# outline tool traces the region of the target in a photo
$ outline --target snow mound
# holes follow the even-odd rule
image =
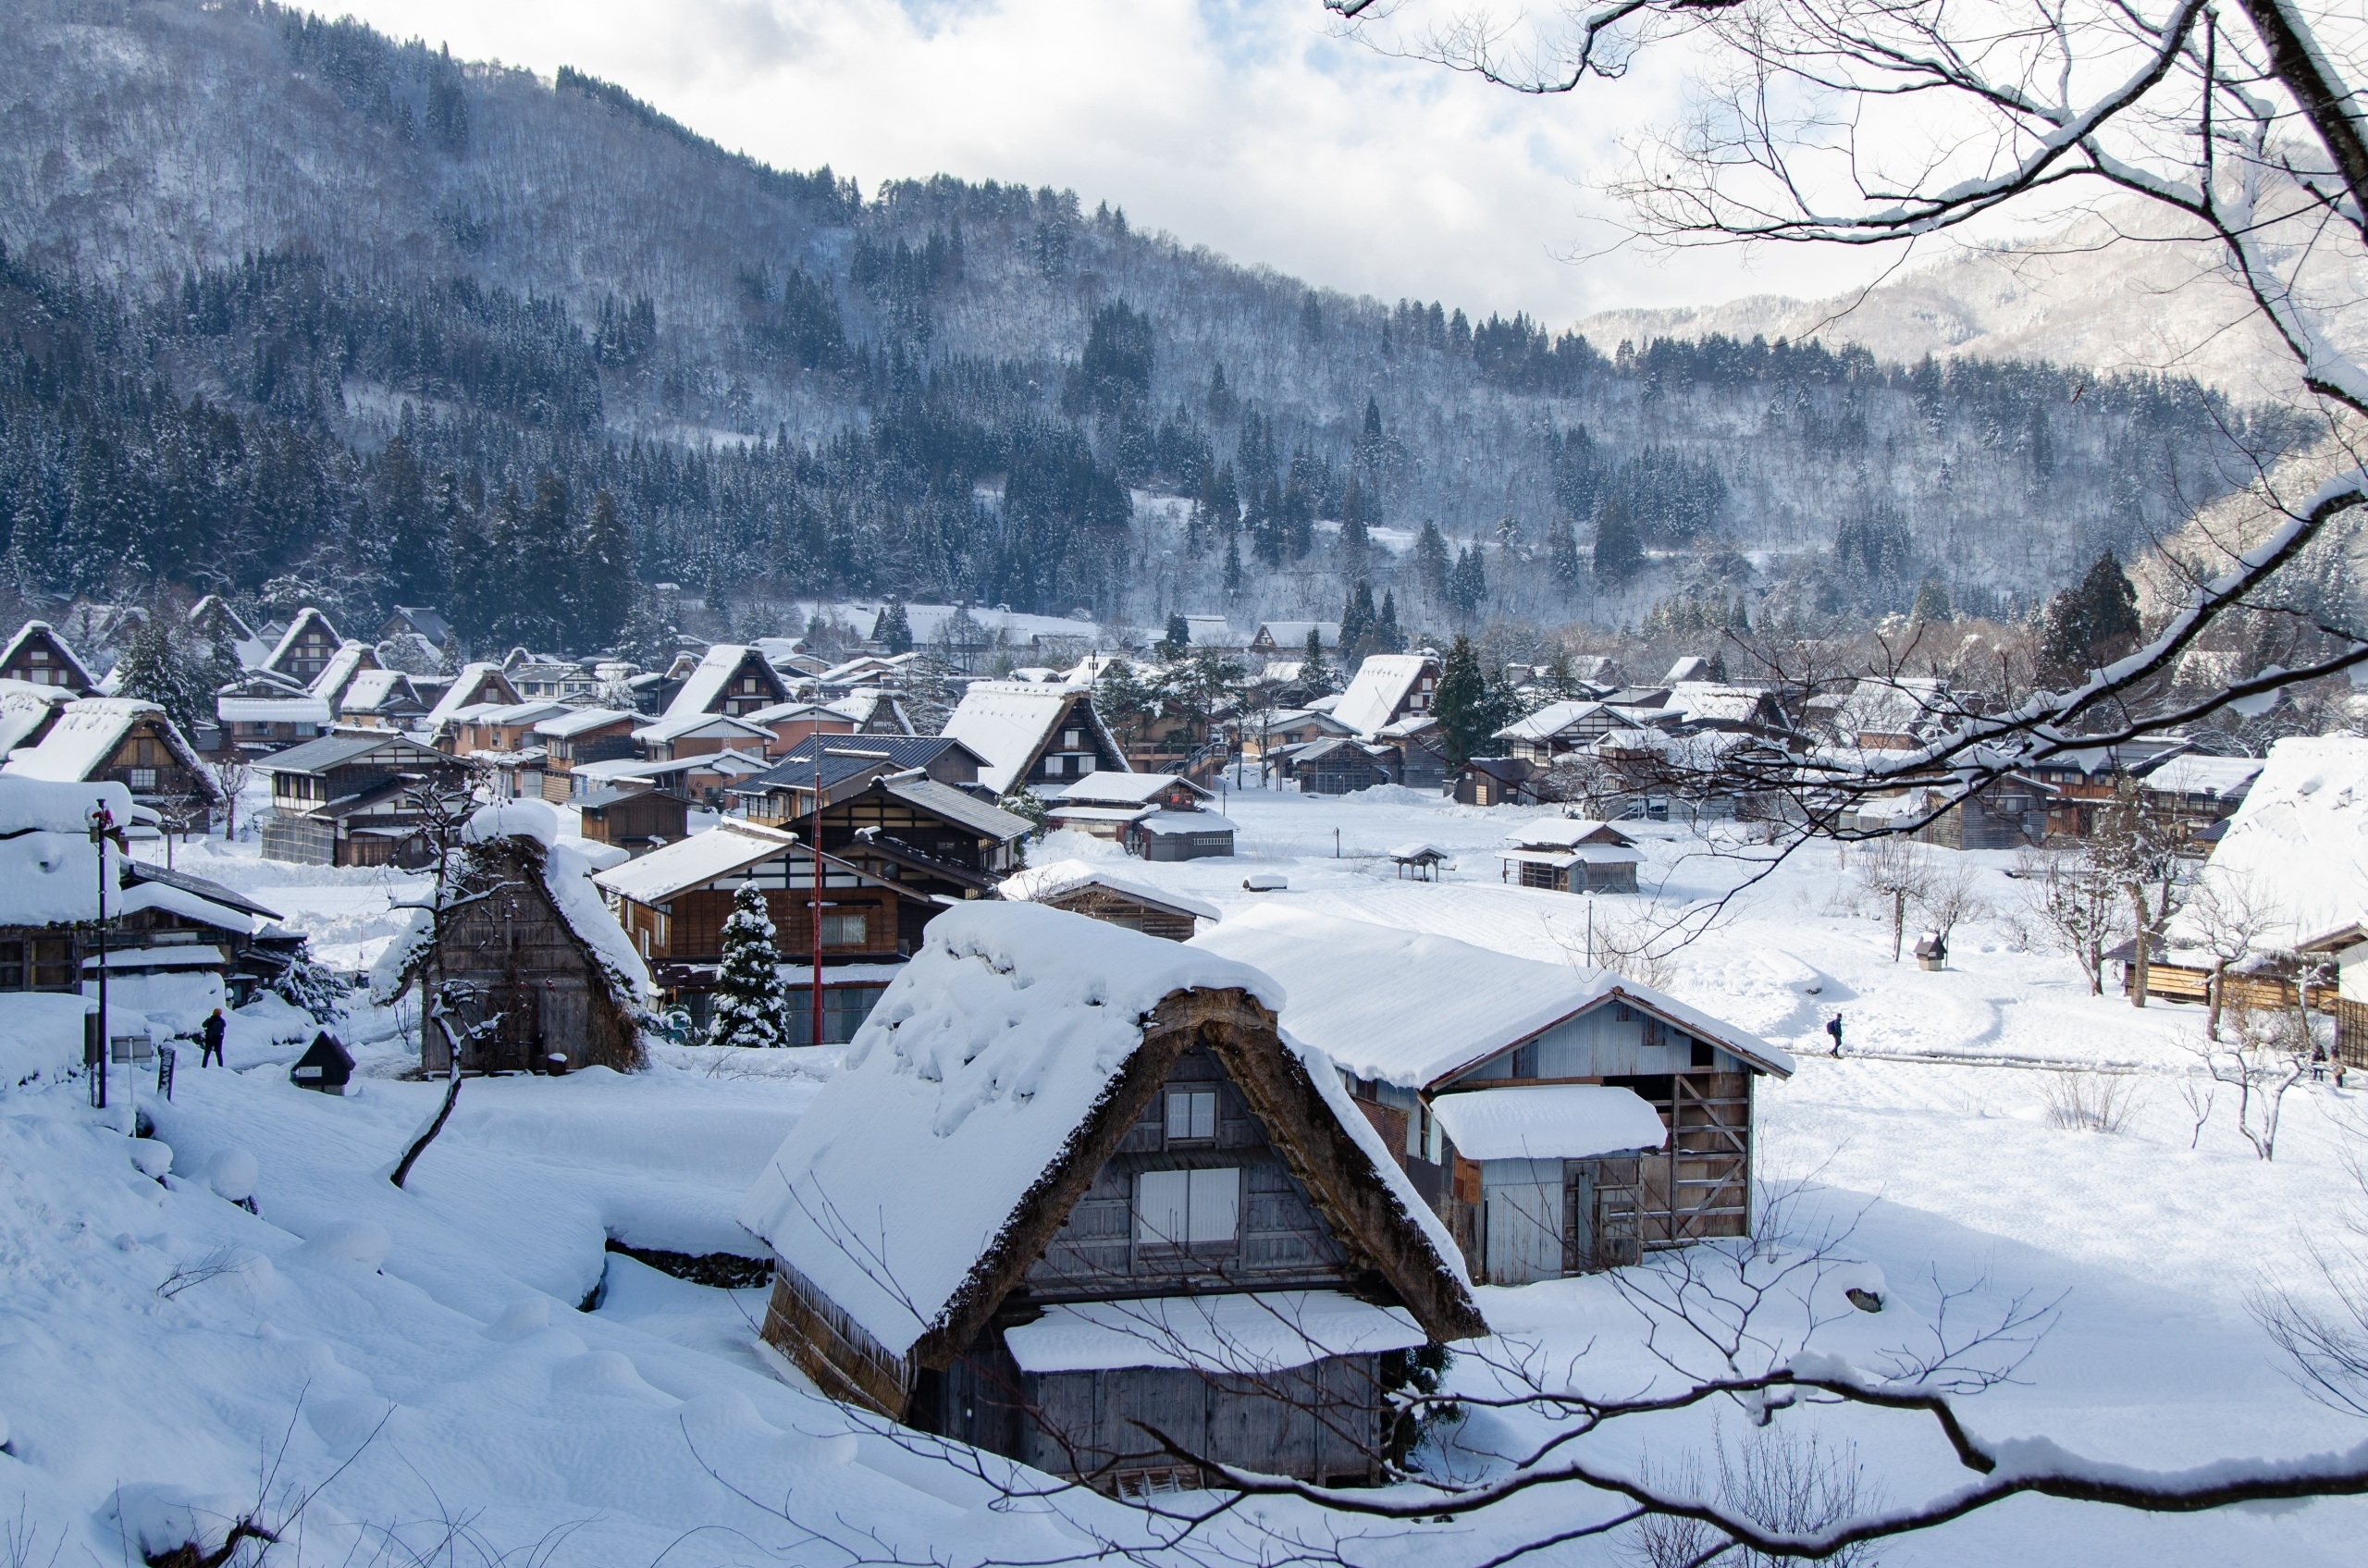
[[[463,827],[463,843],[488,843],[504,837],[525,836],[549,848],[559,841],[559,825],[556,812],[544,801],[530,799],[515,799],[494,802],[477,809]]]
[[[149,1483],[119,1487],[104,1516],[108,1531],[136,1548],[142,1558],[154,1562],[184,1546],[195,1546],[198,1558],[210,1559],[226,1546],[229,1533],[244,1518],[246,1506],[236,1495],[196,1491],[182,1486]]]
[[[204,1175],[206,1185],[218,1196],[233,1204],[252,1198],[259,1174],[258,1163],[252,1154],[241,1148],[225,1148],[215,1152],[205,1162]]]
[[[0,1094],[14,1089],[60,1082],[79,1070],[82,1055],[82,1019],[90,1005],[78,995],[21,992],[0,994]]]
[[[308,1258],[376,1272],[391,1250],[391,1241],[385,1228],[374,1222],[364,1220],[334,1221],[316,1231],[301,1251]]]
[[[141,1139],[133,1141],[130,1152],[131,1162],[145,1176],[153,1179],[160,1179],[170,1171],[173,1161],[173,1152],[169,1146],[154,1140]]]

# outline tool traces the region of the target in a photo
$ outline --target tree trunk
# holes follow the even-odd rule
[[[2206,1030],[2207,1039],[2216,1043],[2219,1039],[2219,1028],[2223,1012],[2225,978],[2227,960],[2216,957],[2207,982],[2207,1002],[2208,1006]]]
[[[2133,907],[2134,920],[2133,957],[2131,985],[2131,1005],[2142,1009],[2147,1004],[2150,971],[2150,934],[2147,929],[2147,907],[2142,887],[2133,886],[2127,890]]]
[[[1893,960],[1896,964],[1900,959],[1903,946],[1906,895],[1904,891],[1894,890],[1893,894]]]
[[[442,1130],[453,1109],[461,1085],[461,1045],[445,1019],[438,1017],[435,1021],[446,1035],[450,1056],[446,1094],[437,1115],[429,1125],[407,1149],[390,1178],[391,1182],[400,1189],[404,1187],[408,1177],[416,1161]]]

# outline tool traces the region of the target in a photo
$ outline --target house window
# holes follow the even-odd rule
[[[822,939],[824,945],[861,947],[867,943],[867,915],[863,912],[848,913],[827,913],[822,916]]]
[[[1216,1135],[1217,1094],[1214,1090],[1170,1091],[1166,1095],[1166,1136],[1168,1142],[1214,1141]]]
[[[1534,1043],[1517,1047],[1512,1053],[1511,1076],[1516,1080],[1532,1079],[1537,1076],[1537,1047]]]
[[[1227,1167],[1215,1169],[1145,1171],[1138,1177],[1136,1201],[1136,1238],[1139,1245],[1200,1247],[1230,1243],[1239,1233],[1240,1167]]]
[[[1047,757],[1044,765],[1047,778],[1062,778],[1066,770],[1066,759],[1057,755]]]
[[[1062,743],[1065,749],[1073,750],[1077,749],[1082,745],[1081,731],[1071,729],[1064,732]]]
[[[1096,758],[1090,754],[1075,758],[1077,772],[1081,775],[1091,774],[1095,771]]]
[[[154,792],[157,786],[157,770],[152,767],[133,767],[128,771],[128,785],[132,791],[143,793]]]
[[[74,941],[70,938],[36,938],[33,943],[33,965],[32,984],[34,989],[71,991],[79,984]]]
[[[20,991],[26,989],[26,944],[20,940],[0,942],[0,991]]]

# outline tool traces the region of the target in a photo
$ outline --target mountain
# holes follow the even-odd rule
[[[933,178],[862,191],[826,169],[784,173],[719,147],[612,86],[564,68],[554,81],[250,0],[8,0],[0,91],[0,504],[9,527],[6,570],[21,591],[139,595],[163,581],[268,605],[317,598],[363,616],[392,601],[442,603],[472,640],[589,648],[666,639],[647,585],[675,581],[758,622],[796,593],[900,594],[1156,624],[1171,611],[1331,616],[1362,577],[1427,629],[1494,619],[1634,621],[1670,599],[1807,623],[1901,607],[1930,574],[1968,609],[2006,612],[2062,583],[2098,551],[2157,535],[2301,437],[2299,422],[2181,377],[1711,337],[1550,335],[1524,317],[1474,323],[1449,303],[1352,298],[1211,254],[1063,191]]]

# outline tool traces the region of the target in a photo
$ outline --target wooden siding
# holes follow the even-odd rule
[[[829,1398],[858,1405],[893,1419],[904,1418],[912,1389],[912,1367],[877,1342],[799,1272],[776,1258],[774,1279],[759,1337],[789,1358]]]
[[[1136,1368],[1029,1376],[1021,1380],[1030,1408],[1018,1457],[1048,1474],[1076,1478],[1105,1491],[1135,1495],[1161,1483],[1195,1487],[1200,1476],[1178,1472],[1178,1461],[1157,1447],[1143,1426],[1163,1430],[1186,1450],[1318,1483],[1356,1485],[1373,1480],[1388,1416],[1375,1355],[1334,1357],[1256,1378],[1176,1368]]]
[[[1156,907],[1098,884],[1088,885],[1042,901],[1050,907],[1174,941],[1188,941],[1196,932],[1195,917],[1176,910]]]
[[[1191,1286],[1240,1290],[1347,1287],[1355,1275],[1304,1188],[1279,1158],[1261,1122],[1214,1054],[1197,1045],[1182,1055],[1043,1252],[1026,1272],[1022,1289],[1033,1302],[1063,1302],[1157,1295]],[[1190,1249],[1137,1242],[1134,1224],[1136,1179],[1146,1170],[1239,1167],[1242,1181],[1237,1237],[1226,1244]],[[1219,1096],[1215,1140],[1171,1144],[1166,1137],[1165,1114],[1168,1089],[1215,1089]]]

